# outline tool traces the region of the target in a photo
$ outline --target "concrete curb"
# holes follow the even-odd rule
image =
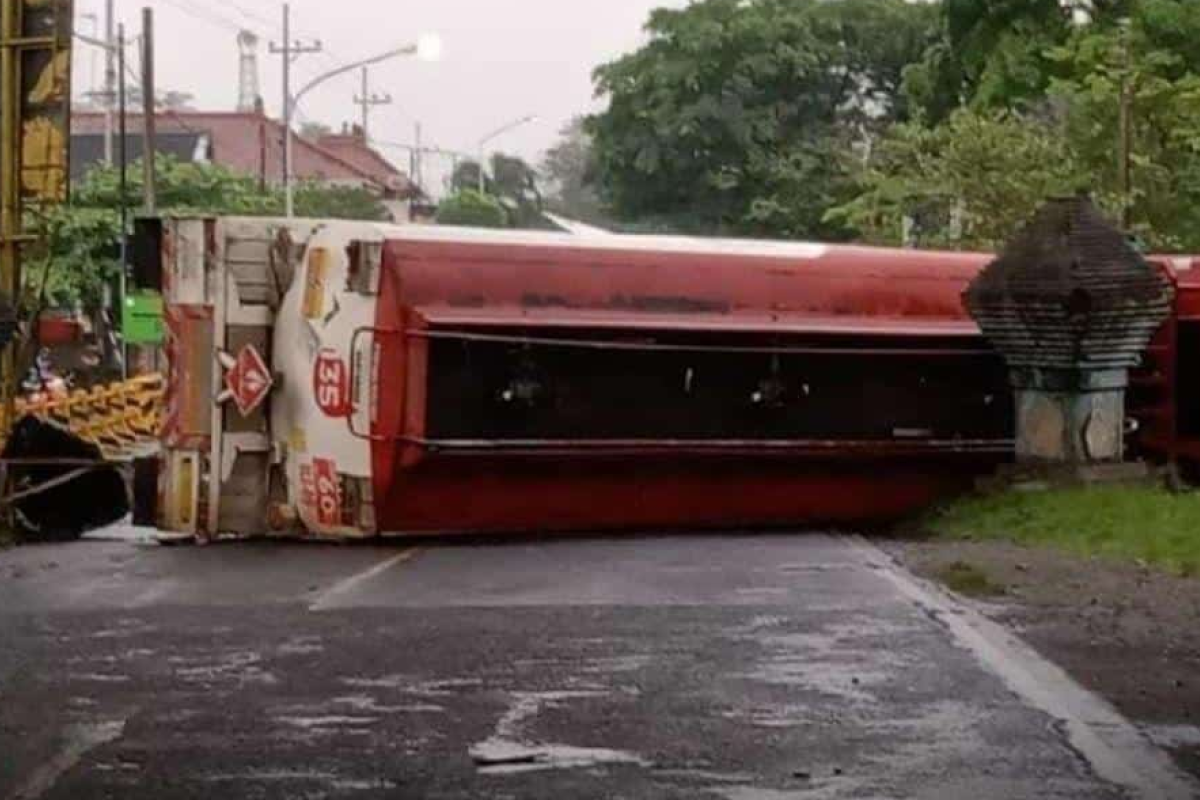
[[[871,562],[905,596],[948,629],[960,645],[972,652],[984,667],[998,675],[1012,691],[1030,705],[1053,717],[1062,727],[1072,748],[1104,779],[1127,790],[1132,797],[1148,800],[1189,800],[1200,797],[1200,785],[1175,765],[1171,758],[1105,700],[1086,689],[1010,631],[931,582],[913,576],[893,558],[858,535],[847,540],[865,554]]]

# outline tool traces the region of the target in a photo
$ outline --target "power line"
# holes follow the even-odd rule
[[[215,0],[223,5],[236,11],[242,15],[245,19],[250,20],[255,24],[264,25],[270,30],[274,30],[277,26],[277,22],[269,19],[255,12],[249,10],[244,6],[232,0]]]
[[[197,6],[192,0],[162,0],[179,11],[204,22],[236,33],[247,29],[264,40],[272,39],[278,27],[276,23],[271,22],[259,14],[249,11],[243,6],[233,0],[220,0],[226,7],[238,10],[246,20],[253,20],[255,24],[245,24],[210,7]],[[331,66],[339,66],[349,60],[337,51],[326,48],[315,55],[327,62]],[[308,36],[304,30],[298,29],[294,31],[297,35]],[[265,32],[260,25],[268,27]]]
[[[214,0],[217,2],[240,13],[244,18],[251,21],[256,25],[263,25],[273,35],[277,35],[278,27],[278,21],[269,19],[261,14],[250,10],[240,3],[233,0]],[[344,62],[346,59],[336,51],[327,48],[317,55],[335,65],[340,61]],[[296,28],[295,34],[308,38],[316,38],[303,28]],[[270,38],[270,35],[263,35],[263,31],[254,27],[244,26],[253,32],[262,35],[260,38]]]
[[[179,11],[201,21],[236,32],[246,28],[236,21],[210,8],[197,7],[186,0],[162,0]]]
[[[474,156],[464,151],[460,151],[433,146],[419,146],[415,144],[393,141],[383,140],[372,138],[370,144],[381,147],[411,151],[418,150],[424,153],[464,159],[474,159]]]

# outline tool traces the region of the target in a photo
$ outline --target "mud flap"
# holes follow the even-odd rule
[[[159,476],[161,460],[158,455],[135,458],[133,464],[133,480],[132,484],[133,506],[133,525],[138,526],[153,527],[157,526]]]

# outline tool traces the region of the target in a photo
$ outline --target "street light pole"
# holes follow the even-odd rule
[[[283,178],[286,184],[291,173],[292,121],[292,106],[290,96],[290,71],[292,59],[290,20],[290,5],[285,3],[283,7],[282,36],[282,58],[283,138],[283,162],[282,166]],[[290,219],[293,215],[292,196],[290,191],[286,194],[285,205],[285,216]]]
[[[285,214],[289,219],[294,215],[293,196],[291,189],[291,180],[293,156],[293,147],[292,124],[295,102],[291,95],[291,65],[295,57],[305,54],[321,52],[322,46],[319,41],[306,45],[298,41],[293,42],[291,38],[290,5],[285,3],[283,7],[282,36],[282,45],[270,44],[270,52],[282,55],[283,125],[283,178],[285,185]]]
[[[113,107],[117,87],[116,40],[114,0],[106,0],[105,35],[104,40],[106,44],[104,86],[104,161],[107,166],[113,165]],[[119,76],[123,83],[125,76]]]
[[[151,216],[156,215],[156,177],[157,127],[155,101],[155,54],[153,9],[145,6],[143,14],[142,60],[143,128],[143,143],[144,197],[145,213]]]
[[[527,115],[510,122],[491,132],[481,139],[478,144],[478,190],[481,195],[486,190],[485,181],[484,154],[486,144],[499,136],[523,125],[536,121],[537,115]]]

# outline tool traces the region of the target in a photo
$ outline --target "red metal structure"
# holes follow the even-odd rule
[[[964,311],[961,294],[990,256],[767,242],[503,232],[364,224],[208,219],[167,221],[161,240],[171,362],[163,478],[163,528],[205,535],[226,531],[352,537],[413,533],[738,527],[878,521],[918,510],[1012,457],[1013,406],[1005,366]],[[1129,398],[1136,452],[1162,461],[1200,457],[1200,378],[1178,366],[1200,352],[1200,276],[1193,278],[1191,259],[1157,259],[1178,285],[1178,312],[1152,343]],[[274,379],[264,406],[247,411],[212,404],[225,384],[219,367],[248,346],[262,356]]]
[[[1174,312],[1147,348],[1142,367],[1131,375],[1132,383],[1127,396],[1127,415],[1136,422],[1131,439],[1134,453],[1157,462],[1176,464],[1193,479],[1200,477],[1200,378],[1200,281],[1200,259],[1186,256],[1152,258],[1174,280],[1177,292]]]
[[[890,519],[920,508],[1009,456],[1011,412],[1003,367],[963,311],[959,294],[986,261],[986,256],[836,247],[615,237],[584,242],[552,236],[465,236],[400,234],[384,244],[375,334],[380,346],[380,410],[371,427],[376,512],[381,530],[457,531],[730,526]]]

